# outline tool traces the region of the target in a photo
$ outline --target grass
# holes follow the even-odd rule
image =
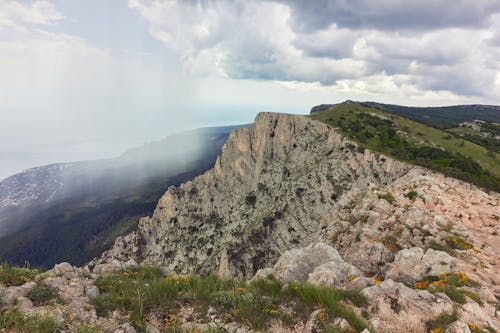
[[[23,267],[12,266],[4,262],[0,267],[0,284],[7,286],[18,286],[30,281],[36,277],[40,272],[38,269],[32,268],[28,265],[26,265]]]
[[[97,333],[101,332],[101,327],[97,325],[84,325],[80,327],[79,327],[77,331],[77,333]]]
[[[0,312],[0,329],[5,329],[20,333],[55,333],[59,331],[59,324],[55,320],[51,318],[31,317],[26,317],[16,308],[10,308]]]
[[[154,267],[143,266],[135,269],[108,276],[97,280],[97,284],[102,294],[93,301],[99,315],[104,315],[116,309],[129,310],[131,323],[139,330],[144,329],[145,318],[152,313],[161,314],[166,329],[174,331],[177,324],[176,312],[180,306],[188,305],[194,308],[198,317],[203,318],[210,306],[216,308],[218,313],[227,321],[236,321],[247,325],[257,331],[265,331],[273,319],[281,321],[285,325],[290,325],[298,320],[306,320],[313,311],[319,308],[323,309],[328,318],[341,317],[347,320],[355,331],[359,332],[368,326],[364,320],[356,315],[350,304],[361,306],[366,304],[365,298],[357,291],[348,291],[295,283],[284,284],[273,277],[258,280],[248,284],[242,281],[220,279],[214,276],[185,276],[163,277],[160,270]]]
[[[458,314],[456,310],[456,308],[451,314],[445,313],[446,312],[441,313],[438,317],[432,320],[431,320],[427,323],[428,331],[428,332],[433,333],[444,333],[448,325],[458,320]]]
[[[312,114],[311,118],[327,123],[339,129],[342,133],[358,142],[361,146],[397,159],[424,166],[452,177],[464,180],[485,188],[500,191],[500,166],[498,162],[500,155],[490,152],[484,147],[466,140],[452,136],[442,130],[399,116],[388,113],[378,109],[357,104],[341,104],[328,111]]]

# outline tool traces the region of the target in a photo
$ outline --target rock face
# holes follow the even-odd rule
[[[368,322],[379,332],[426,332],[428,321],[444,313],[450,314],[456,306],[458,319],[447,331],[465,331],[464,322],[500,330],[500,315],[497,310],[500,297],[500,223],[500,194],[486,193],[472,185],[373,153],[344,138],[329,126],[302,116],[262,113],[257,116],[254,126],[239,129],[231,133],[213,169],[179,187],[171,187],[161,198],[152,217],[142,218],[137,230],[117,240],[113,248],[89,265],[97,273],[122,267],[131,259],[133,263],[150,262],[161,265],[168,272],[187,273],[215,273],[228,278],[258,278],[272,274],[281,279],[359,290],[368,300],[367,315]],[[471,283],[454,291],[463,297],[459,304],[431,286],[429,290],[422,279],[431,278],[437,281],[453,273],[466,277]]]
[[[114,247],[95,263],[117,259],[123,261],[133,258],[139,262],[149,261],[166,265],[179,273],[198,272],[202,273],[217,272],[221,264],[228,275],[251,277],[259,269],[274,264],[281,253],[291,248],[309,244],[318,237],[322,227],[321,221],[336,205],[340,197],[353,189],[357,192],[365,190],[371,185],[386,186],[410,170],[411,166],[380,156],[359,148],[352,142],[344,138],[327,125],[301,116],[281,114],[261,113],[257,117],[253,126],[238,129],[232,132],[212,170],[176,188],[170,188],[160,200],[152,217],[142,219],[136,232],[118,239]]]

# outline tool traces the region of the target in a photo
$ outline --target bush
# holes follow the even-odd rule
[[[413,201],[417,198],[418,194],[417,192],[412,190],[413,191],[411,191],[406,194],[406,198],[407,197],[412,201]]]
[[[5,263],[0,266],[0,284],[7,286],[18,286],[35,279],[33,278],[41,272],[37,269],[31,268],[27,265],[26,267],[20,267],[12,266]]]
[[[61,298],[57,290],[53,287],[45,285],[41,283],[36,286],[27,294],[27,298],[29,298],[33,303],[33,304],[37,306],[46,304],[53,300],[57,301],[61,301]]]

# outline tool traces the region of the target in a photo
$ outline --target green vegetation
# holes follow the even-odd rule
[[[144,329],[145,316],[155,314],[172,332],[178,323],[176,310],[185,305],[193,306],[199,318],[206,316],[207,309],[211,306],[226,317],[225,319],[244,323],[256,330],[266,330],[272,319],[279,320],[287,326],[297,320],[306,320],[312,311],[321,309],[323,323],[328,326],[329,318],[344,317],[357,332],[367,328],[365,321],[357,316],[348,304],[363,305],[367,302],[359,292],[318,287],[307,284],[290,283],[284,288],[284,284],[271,276],[248,284],[241,281],[223,280],[213,276],[202,277],[198,276],[183,276],[163,277],[160,270],[154,267],[139,267],[139,268],[107,276],[96,281],[102,294],[92,302],[100,316],[116,309],[123,309],[131,312],[130,320],[137,329]]]
[[[23,211],[21,216],[16,215],[8,216],[10,220],[23,220],[29,227],[15,234],[0,238],[0,259],[15,265],[21,265],[27,260],[34,265],[48,269],[57,263],[66,261],[76,265],[82,265],[100,254],[106,249],[111,247],[117,237],[130,231],[136,226],[140,218],[151,214],[159,199],[169,186],[179,184],[201,173],[212,165],[204,162],[192,171],[174,176],[166,177],[160,180],[156,178],[146,184],[130,189],[116,197],[100,198],[97,193],[95,197],[77,197],[59,202],[49,207],[41,209],[35,208]],[[99,192],[98,188],[94,191]]]
[[[0,329],[5,329],[20,333],[55,333],[59,331],[59,324],[55,320],[51,318],[31,317],[26,317],[16,308],[9,308],[11,309],[2,310],[0,313]]]
[[[433,127],[440,128],[449,128],[457,126],[459,123],[472,121],[478,119],[495,123],[500,123],[500,107],[496,106],[480,105],[464,105],[437,107],[409,107],[397,105],[393,105],[371,102],[358,103],[367,107],[375,108],[410,119],[415,120]]]
[[[425,289],[431,292],[441,292],[446,294],[453,302],[460,304],[465,304],[467,301],[466,296],[471,298],[479,304],[482,305],[482,301],[480,300],[479,296],[466,290],[456,288],[468,286],[476,286],[475,282],[470,280],[466,274],[459,272],[453,272],[451,273],[443,274],[439,276],[427,276],[422,280],[415,283],[413,287],[417,289]]]
[[[412,190],[413,191],[409,191],[406,195],[406,197],[410,198],[409,199],[413,201],[418,197],[418,193],[417,192]]]
[[[427,324],[428,328],[428,332],[433,333],[437,333],[444,332],[449,324],[450,324],[458,320],[458,314],[456,310],[456,309],[450,314],[444,312],[440,314],[436,319],[430,320]]]
[[[459,236],[453,235],[449,235],[451,236],[448,236],[444,239],[447,245],[452,248],[454,249],[463,250],[468,250],[473,248],[473,244],[469,242],[463,238]]]
[[[97,325],[85,325],[80,327],[79,326],[77,333],[97,333],[101,332],[101,328]]]
[[[18,286],[30,281],[38,274],[41,272],[37,269],[32,268],[27,265],[24,267],[11,266],[11,265],[5,263],[0,266],[0,284],[7,286]]]
[[[389,192],[388,191],[384,193],[379,195],[379,199],[383,199],[390,203],[393,203],[395,200],[394,196]]]
[[[27,294],[27,298],[31,300],[35,306],[45,305],[46,304],[53,300],[56,301],[61,302],[62,300],[56,288],[42,284],[44,283],[39,283]]]
[[[490,190],[500,191],[500,166],[497,153],[492,157],[490,152],[485,148],[461,138],[450,137],[446,132],[406,118],[388,113],[381,110],[359,104],[341,104],[328,111],[311,114],[311,117],[329,124],[340,129],[343,134],[357,141],[361,146],[397,159],[426,167],[452,177],[467,181]]]

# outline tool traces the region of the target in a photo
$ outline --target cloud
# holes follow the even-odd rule
[[[500,69],[494,49],[498,37],[494,33],[500,10],[500,4],[497,0],[459,1],[436,0],[408,1],[385,0],[376,2],[366,0],[340,1],[323,0],[313,1],[288,0],[257,1],[183,1],[129,0],[129,6],[140,13],[150,24],[150,32],[167,47],[177,52],[188,72],[195,76],[215,76],[236,79],[249,79],[313,83],[339,88],[340,82],[358,82],[351,88],[371,85],[373,77],[381,78],[407,92],[417,90],[416,95],[424,95],[428,92],[445,92],[459,96],[475,96],[483,100],[499,100],[495,90]]]
[[[453,27],[470,27],[475,28],[487,25],[492,14],[500,11],[500,3],[496,0],[477,0],[473,1],[465,0],[450,1],[446,0],[411,0],[407,1],[393,0],[382,0],[378,1],[364,0],[317,0],[313,1],[293,0],[278,0],[288,5],[292,10],[292,25],[297,31],[308,32],[327,28],[334,23],[338,26],[354,29],[401,30],[429,30]]]
[[[184,78],[176,63],[144,55],[125,55],[113,50],[96,47],[83,38],[60,32],[56,28],[49,30],[49,25],[59,19],[45,2],[36,2],[31,5],[11,7],[35,11],[37,15],[12,11],[8,16],[12,23],[0,26],[0,159],[3,163],[0,173],[0,178],[10,173],[39,164],[108,157],[119,154],[132,146],[164,137],[170,132],[190,128],[192,119],[190,109],[193,98],[193,88],[190,80]],[[2,2],[2,6],[13,4]],[[0,10],[4,18],[6,13]]]
[[[28,23],[42,25],[51,25],[65,18],[60,12],[59,13],[53,4],[47,1],[42,0],[34,1],[31,5],[23,4],[22,2],[11,0],[0,0],[0,25],[13,25],[17,22]]]

